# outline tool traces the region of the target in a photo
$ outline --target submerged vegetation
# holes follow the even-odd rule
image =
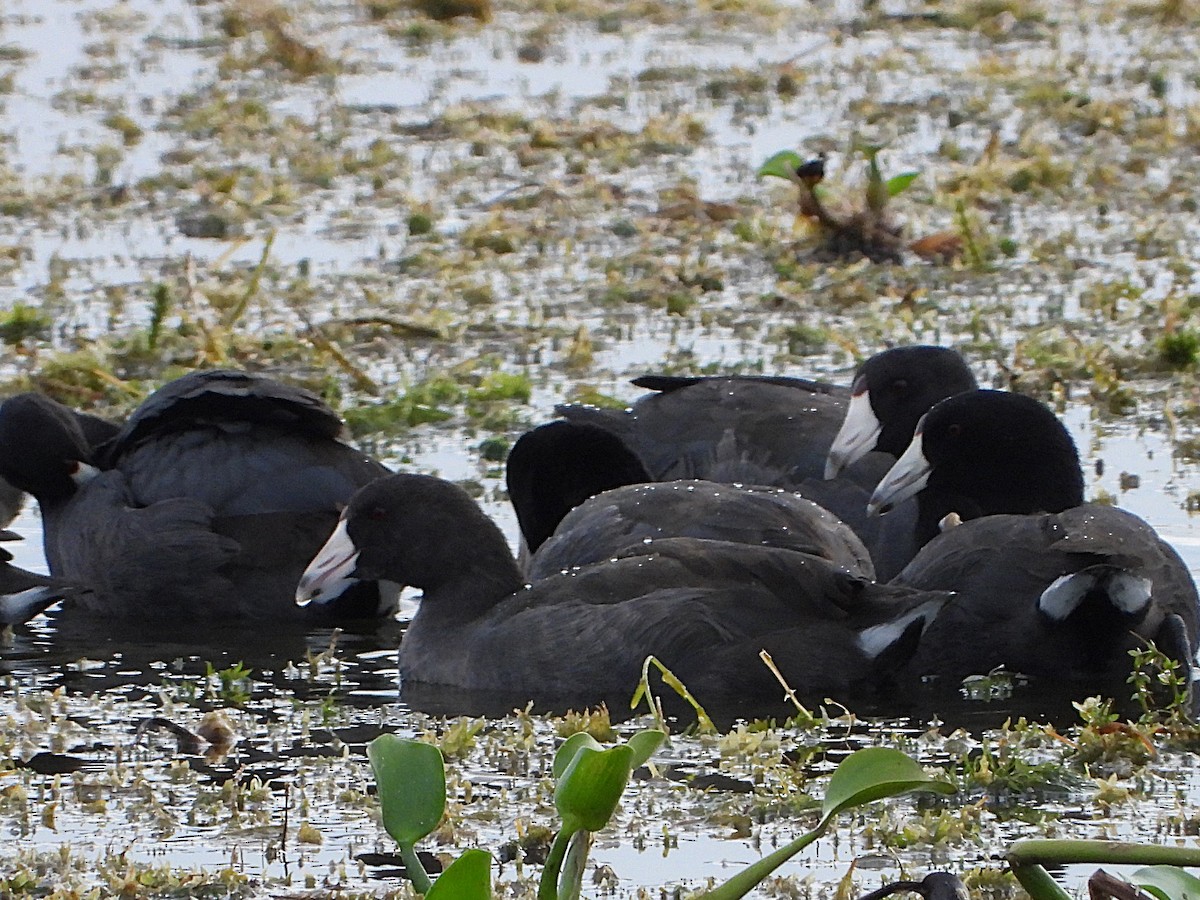
[[[240,664],[224,669],[180,659],[158,687],[88,694],[62,689],[16,691],[0,729],[0,749],[11,763],[0,786],[0,811],[17,836],[0,875],[3,890],[29,896],[267,896],[301,889],[319,896],[386,891],[401,896],[401,871],[452,872],[503,897],[565,896],[546,886],[599,879],[621,888],[644,856],[695,896],[733,897],[758,884],[763,897],[805,894],[813,877],[858,894],[878,884],[877,867],[908,878],[948,866],[988,897],[1021,897],[1000,864],[979,854],[1033,833],[1053,838],[1120,834],[1150,844],[1186,844],[1193,825],[1184,808],[1170,813],[1177,772],[1189,756],[1179,707],[1163,712],[1179,725],[1164,730],[1160,714],[1121,722],[1099,698],[1080,704],[1081,723],[1059,731],[1022,720],[971,733],[942,726],[923,728],[858,718],[842,710],[821,710],[790,720],[744,722],[721,733],[663,735],[647,717],[612,726],[606,710],[546,717],[525,710],[486,719],[432,717],[356,694],[373,679],[367,656],[342,646],[311,655],[301,666],[257,673]],[[844,816],[825,842],[838,849],[831,855],[803,851],[843,810],[906,790],[932,787],[942,796],[879,802],[868,817]],[[1030,867],[1060,858],[1029,848],[1023,860]],[[575,851],[567,849],[575,829],[592,833]],[[122,665],[91,665],[91,670],[113,678]],[[588,753],[588,771],[573,779],[579,753]],[[795,853],[800,855],[772,876],[767,871]],[[170,865],[159,859],[157,847],[171,847]],[[873,860],[871,870],[854,868],[854,860]]]
[[[1093,473],[1088,493],[1145,514],[1172,537],[1186,536],[1200,507],[1200,406],[1194,383],[1200,339],[1194,232],[1200,164],[1200,43],[1192,4],[949,0],[939,4],[615,3],[227,0],[207,3],[13,0],[0,15],[0,307],[3,394],[33,386],[77,407],[119,416],[164,381],[200,365],[270,369],[318,390],[340,409],[356,439],[401,465],[462,480],[511,528],[498,467],[514,436],[565,398],[619,406],[634,396],[625,379],[643,372],[791,372],[842,380],[855,360],[889,343],[934,342],[959,346],[986,383],[1040,395],[1065,414]],[[318,641],[225,637],[211,648],[171,639],[150,650],[61,635],[41,621],[0,650],[0,818],[10,839],[0,856],[0,895],[31,897],[410,895],[368,767],[366,745],[384,732],[436,745],[445,761],[445,809],[416,852],[429,871],[487,849],[497,897],[533,897],[555,838],[555,751],[577,731],[611,744],[669,719],[595,710],[556,716],[494,708],[467,718],[417,712],[397,699],[393,633]],[[959,793],[884,801],[760,883],[756,897],[848,897],[886,880],[950,868],[990,900],[1024,896],[995,857],[1021,837],[1095,837],[1190,845],[1199,830],[1189,769],[1200,735],[1184,711],[1188,685],[1150,652],[1139,658],[1130,697],[1080,699],[1066,718],[1013,673],[980,673],[951,721],[947,700],[898,720],[827,706],[675,735],[631,781],[591,849],[585,893],[676,898],[706,891],[815,826],[836,763],[861,746],[896,746]],[[800,185],[755,178],[756,167],[782,146],[806,151],[781,158]],[[797,190],[824,212],[797,214]]]

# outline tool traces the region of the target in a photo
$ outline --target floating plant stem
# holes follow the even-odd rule
[[[902,752],[891,748],[873,747],[857,751],[842,761],[831,778],[822,806],[822,816],[815,828],[748,867],[714,890],[698,895],[709,900],[736,900],[753,889],[777,868],[824,834],[841,812],[879,799],[919,790],[953,793],[955,789],[951,784],[932,780],[917,763]]]
[[[653,713],[659,720],[660,727],[665,731],[665,726],[661,722],[661,711],[650,689],[649,670],[652,665],[659,671],[664,683],[671,688],[690,705],[696,714],[698,732],[705,734],[715,734],[717,730],[711,718],[678,677],[654,656],[650,655],[643,661],[642,678],[630,702],[630,708],[636,708],[645,695]]]

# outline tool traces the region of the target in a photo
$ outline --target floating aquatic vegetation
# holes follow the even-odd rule
[[[874,262],[901,262],[905,244],[902,238],[902,227],[890,213],[889,205],[892,198],[904,192],[920,175],[913,170],[884,179],[877,157],[883,148],[877,145],[864,145],[858,150],[865,156],[867,173],[861,204],[843,201],[840,207],[830,206],[820,185],[825,181],[827,157],[824,153],[807,161],[793,151],[779,151],[758,168],[758,177],[771,176],[790,181],[800,188],[800,215],[814,224],[819,236],[819,250],[836,258],[864,256]],[[925,237],[913,251],[933,258],[955,258],[961,250],[961,239],[953,235]]]

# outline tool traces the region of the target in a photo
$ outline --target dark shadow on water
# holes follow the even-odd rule
[[[240,665],[252,673],[255,694],[264,697],[274,690],[298,700],[325,698],[363,709],[396,703],[435,716],[503,717],[531,705],[526,695],[482,692],[420,684],[398,685],[395,651],[404,632],[401,623],[364,623],[361,628],[334,629],[260,622],[181,624],[113,622],[57,616],[40,618],[18,630],[0,650],[0,673],[24,688],[63,689],[73,693],[89,694],[118,689],[157,687],[167,680],[196,679]],[[936,721],[944,734],[959,728],[977,734],[1021,717],[1064,729],[1081,721],[1073,704],[1097,693],[1118,698],[1117,710],[1128,718],[1137,716],[1122,677],[1107,686],[1018,681],[1010,695],[1000,699],[967,699],[957,684],[924,684],[882,689],[865,696],[799,698],[808,709],[836,716],[847,709],[864,720],[921,729]],[[697,698],[722,731],[739,721],[773,720],[781,724],[796,714],[795,708],[782,700],[774,702],[708,704]],[[531,707],[534,713],[558,714],[597,706],[596,696],[541,696]],[[657,694],[674,729],[682,730],[696,721],[692,709],[671,690],[656,683]],[[317,671],[309,661],[330,650],[324,665],[337,667],[336,679],[296,677],[295,669]],[[636,710],[629,709],[629,697],[608,698],[613,722],[648,712],[644,699]]]
[[[935,722],[944,734],[960,728],[976,735],[1022,717],[1064,729],[1081,722],[1074,704],[1100,692],[1095,686],[1032,681],[1014,686],[1011,696],[988,700],[968,698],[957,684],[930,683],[841,698],[799,697],[808,710],[818,712],[823,708],[833,717],[849,710],[861,719],[898,722],[921,730]],[[558,715],[595,706],[596,698],[583,695],[540,698],[532,704],[522,695],[464,690],[435,685],[409,684],[402,687],[401,698],[408,707],[434,715],[499,717],[530,705],[534,713]],[[703,697],[697,698],[718,728],[724,732],[740,721],[771,720],[781,724],[796,715],[796,708],[783,700],[768,702],[706,704]],[[657,695],[673,728],[692,726],[696,717],[690,706],[669,689],[659,688]],[[649,711],[644,699],[636,710],[630,710],[627,698],[609,698],[608,707],[612,721],[618,722]],[[1109,695],[1122,699],[1130,693],[1122,681]],[[1139,711],[1130,704],[1116,708],[1127,716],[1136,717]]]
[[[339,660],[339,695],[351,702],[357,693],[376,697],[396,694],[395,653],[403,628],[397,623],[366,623],[360,628],[335,629],[261,622],[185,623],[111,621],[77,617],[56,616],[40,618],[13,633],[10,641],[0,648],[0,672],[24,686],[48,689],[61,688],[74,693],[92,693],[134,686],[148,687],[161,684],[165,679],[197,677],[239,666],[249,671],[258,691],[263,689],[261,682],[303,695],[309,683],[305,679],[285,676],[292,667],[313,669],[308,661],[333,648],[331,659]],[[313,689],[327,690],[328,684]]]

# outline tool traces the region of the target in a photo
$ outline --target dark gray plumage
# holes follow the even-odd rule
[[[345,577],[382,578],[424,589],[424,596],[400,647],[400,668],[404,681],[441,684],[531,699],[570,697],[624,702],[638,682],[644,657],[653,653],[704,698],[750,700],[779,697],[781,689],[757,658],[760,648],[770,649],[788,680],[801,692],[818,694],[875,685],[910,652],[925,621],[946,601],[946,595],[878,585],[850,575],[825,560],[791,550],[688,538],[668,538],[613,561],[583,567],[526,585],[501,533],[462,490],[436,477],[397,474],[370,484],[355,495],[333,537],[310,566],[297,595],[300,602],[319,602],[324,586]]]
[[[613,434],[594,426],[558,420],[528,431],[516,442],[508,458],[506,470],[508,492],[522,530],[527,576],[534,580],[567,568],[594,563],[658,538],[691,537],[802,550],[830,560],[865,578],[875,578],[869,554],[856,535],[833,515],[793,492],[771,487],[747,487],[703,481],[652,482],[641,463]],[[861,496],[857,512],[862,516]]]
[[[626,410],[611,410],[579,405],[561,405],[557,411],[568,420],[591,423],[617,434],[643,463],[654,481],[696,478],[789,486],[824,477],[829,450],[843,423],[852,395],[865,395],[881,427],[866,449],[898,455],[908,443],[917,420],[936,401],[976,386],[975,379],[958,353],[943,347],[911,346],[886,350],[871,357],[857,370],[852,388],[799,378],[767,376],[691,377],[645,376],[632,382],[657,392],[641,398]],[[742,476],[732,477],[734,466],[742,466]]]
[[[531,558],[526,577],[535,580],[574,566],[587,565],[640,549],[653,550],[652,542],[670,537],[688,537],[794,550],[824,558],[855,576],[873,580],[875,572],[867,549],[851,529],[829,512],[796,493],[769,487],[746,487],[702,481],[677,481],[626,486],[599,494],[572,510]]]
[[[42,510],[47,558],[53,575],[87,589],[71,601],[70,611],[120,618],[211,619],[234,617],[294,619],[305,615],[292,604],[295,581],[336,524],[339,506],[360,486],[388,471],[381,465],[335,439],[341,422],[314,394],[264,376],[227,370],[193,372],[163,387],[136,410],[113,438],[94,450],[72,411],[37,393],[18,395],[0,404],[0,475],[36,497]],[[373,585],[321,611],[328,619],[356,618],[383,613]]]
[[[1128,649],[1147,637],[1188,668],[1194,663],[1200,610],[1195,584],[1180,556],[1137,516],[1117,508],[1083,503],[1083,483],[1078,454],[1068,432],[1049,409],[1032,398],[996,391],[973,391],[940,402],[924,417],[910,446],[878,487],[871,504],[881,510],[915,495],[919,506],[920,539],[928,542],[892,583],[925,589],[952,590],[957,594],[927,631],[911,664],[915,672],[956,677],[985,672],[998,664],[1028,674],[1080,681],[1097,687],[1123,681],[1129,670]],[[952,512],[967,521],[938,534],[938,525]]]
[[[917,550],[911,521],[900,521],[905,516],[915,517],[914,506],[884,522],[865,516],[866,499],[895,457],[907,446],[918,419],[939,399],[976,387],[975,379],[959,353],[945,347],[909,346],[879,352],[860,365],[850,389],[803,379],[779,377],[642,377],[633,383],[659,391],[641,398],[625,411],[573,405],[560,406],[557,411],[574,425],[607,431],[645,468],[649,481],[700,479],[718,482],[778,486],[797,491],[847,523],[869,549],[877,575],[884,580],[898,572]],[[558,482],[563,483],[562,464],[557,463]],[[513,495],[520,516],[521,494]]]

